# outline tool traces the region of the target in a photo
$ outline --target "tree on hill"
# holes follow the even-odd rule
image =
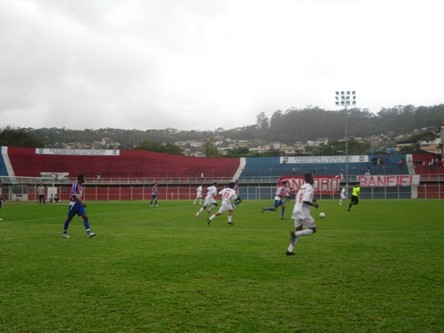
[[[134,148],[136,149],[150,151],[164,153],[179,155],[183,155],[182,154],[181,148],[173,144],[160,144],[151,142],[147,140],[143,141],[141,144]]]
[[[0,131],[0,145],[3,146],[31,147],[35,148],[44,146],[43,142],[37,138],[31,133],[24,129],[15,129],[10,127],[6,127],[6,128]]]

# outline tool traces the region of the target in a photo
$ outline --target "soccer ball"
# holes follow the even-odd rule
[[[323,212],[322,211],[319,215],[320,218],[325,218],[326,216],[327,215]]]

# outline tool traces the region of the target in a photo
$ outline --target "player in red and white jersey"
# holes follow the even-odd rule
[[[222,199],[221,205],[218,211],[210,217],[209,217],[207,221],[209,226],[211,222],[211,221],[215,219],[216,217],[221,215],[223,212],[228,211],[228,224],[232,225],[233,224],[232,219],[232,215],[234,207],[233,203],[231,202],[234,201],[237,197],[235,189],[234,191],[235,183],[231,182],[228,187],[225,188],[218,193],[221,195],[221,201]]]
[[[281,185],[277,187],[275,194],[274,202],[274,206],[272,207],[267,207],[262,209],[261,213],[265,212],[266,211],[276,211],[280,206],[281,208],[281,219],[284,219],[285,209],[285,202],[290,199],[290,193],[291,189],[288,185],[288,181],[284,179],[281,183]]]
[[[307,236],[315,233],[317,227],[313,218],[310,213],[310,208],[314,207],[318,209],[319,205],[314,198],[314,187],[313,189],[314,179],[311,173],[304,174],[305,183],[300,188],[295,197],[295,205],[293,211],[292,217],[294,221],[295,231],[290,231],[291,240],[286,253],[288,255],[294,255],[294,248],[299,237],[303,236]]]

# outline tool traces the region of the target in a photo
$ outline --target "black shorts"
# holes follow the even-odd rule
[[[359,197],[355,196],[352,195],[351,198],[351,203],[355,205],[357,205],[359,202]]]

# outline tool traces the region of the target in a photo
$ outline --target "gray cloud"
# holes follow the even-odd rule
[[[333,96],[335,90],[353,89],[358,91],[359,106],[377,113],[381,107],[412,104],[432,105],[444,102],[440,81],[444,74],[442,63],[444,53],[440,37],[440,4],[438,0],[413,1],[351,0],[347,1],[229,0],[195,1],[131,1],[97,0],[72,1],[30,0],[0,0],[0,120],[0,126],[90,128],[110,127],[147,129],[156,128],[200,129],[231,128],[255,123],[257,113],[264,111],[270,115],[275,111],[314,105],[334,110]]]

